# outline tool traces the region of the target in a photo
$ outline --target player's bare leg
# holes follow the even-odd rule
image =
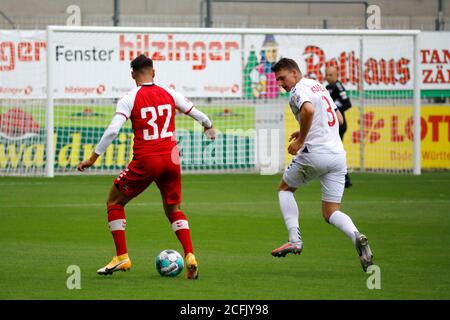
[[[369,266],[373,264],[372,261],[373,256],[369,244],[367,237],[363,234],[359,232],[350,217],[341,211],[340,210],[340,203],[336,203],[324,201],[322,201],[322,210],[324,219],[331,224],[335,226],[347,235],[352,241],[358,253],[361,265],[365,272]]]
[[[303,243],[301,237],[298,220],[299,214],[298,207],[293,194],[296,190],[296,188],[289,187],[286,182],[282,179],[279,186],[279,197],[280,207],[289,235],[289,241],[280,247],[273,250],[271,254],[276,257],[285,257],[288,253],[299,254],[302,252],[303,247]]]
[[[193,249],[188,222],[186,217],[180,208],[180,204],[171,204],[163,203],[165,213],[169,220],[172,225],[172,228],[183,247],[184,252],[184,256],[186,271],[186,279],[197,279],[199,274],[198,269],[198,263],[194,254]]]
[[[99,275],[110,275],[116,271],[129,271],[131,268],[131,261],[128,255],[126,244],[125,231],[126,222],[124,210],[124,206],[132,199],[119,191],[117,187],[113,185],[110,191],[107,203],[108,219],[109,227],[113,237],[116,249],[116,256],[114,256],[110,263],[96,271]]]

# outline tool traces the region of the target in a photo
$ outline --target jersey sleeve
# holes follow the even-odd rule
[[[175,103],[175,107],[181,112],[189,116],[201,124],[204,128],[211,128],[212,124],[211,120],[203,113],[195,108],[193,103],[187,98],[182,94],[170,88],[163,88],[171,94],[173,98]]]
[[[291,94],[290,101],[291,108],[296,108],[294,109],[300,110],[303,105],[306,102],[310,102],[311,104],[311,100],[309,97],[306,93],[302,91],[297,89]]]
[[[116,109],[116,114],[118,114],[123,115],[127,120],[130,116],[133,108],[133,104],[134,104],[132,96],[129,94],[127,94],[118,101]]]
[[[168,88],[166,90],[171,94],[175,102],[175,107],[181,112],[187,114],[190,112],[193,107],[193,103],[187,98],[182,94],[172,89]]]
[[[99,155],[103,154],[106,150],[107,148],[117,136],[120,130],[125,123],[127,119],[122,116],[118,113],[116,113],[107,129],[106,129],[95,150],[95,154]]]

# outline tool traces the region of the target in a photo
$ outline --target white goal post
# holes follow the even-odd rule
[[[176,114],[177,139],[182,153],[183,172],[200,173],[257,172],[272,174],[281,172],[291,158],[286,152],[289,135],[296,125],[288,106],[287,95],[277,86],[270,69],[271,64],[282,57],[294,58],[305,76],[315,78],[325,85],[324,74],[326,66],[332,65],[338,68],[341,81],[346,88],[353,106],[346,114],[348,127],[344,140],[350,171],[421,174],[420,131],[420,96],[419,31],[379,30],[256,29],[188,28],[148,28],[49,26],[46,30],[46,101],[45,115],[40,111],[33,114],[41,123],[40,139],[24,142],[10,142],[2,136],[0,152],[0,175],[52,176],[76,173],[76,164],[89,156],[113,115],[117,99],[135,86],[130,76],[129,61],[140,53],[148,54],[154,61],[157,83],[181,91],[212,119],[221,134],[215,142],[209,142],[203,136],[200,128],[188,117]],[[132,129],[128,122],[115,141],[90,172],[94,174],[115,174],[125,167],[132,156]],[[38,155],[33,150],[29,151],[28,167],[21,165],[20,152],[26,153],[30,145],[35,146],[45,145],[45,165],[32,159]],[[0,97],[2,112],[7,111],[9,101]],[[13,164],[11,154],[17,158]]]

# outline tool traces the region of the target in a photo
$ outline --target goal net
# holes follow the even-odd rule
[[[153,59],[157,83],[181,92],[210,117],[219,134],[215,141],[209,141],[203,134],[203,129],[188,116],[175,114],[177,140],[182,156],[181,165],[184,172],[200,173],[257,172],[269,174],[279,173],[292,158],[287,152],[289,134],[299,129],[288,106],[288,94],[279,88],[270,67],[283,56],[297,60],[304,75],[325,84],[325,67],[334,65],[353,105],[346,113],[347,125],[344,141],[350,170],[393,173],[420,172],[418,133],[414,120],[419,118],[419,86],[417,80],[417,32],[382,31],[251,29],[199,29],[76,27],[48,27],[46,31],[34,32],[36,41],[26,44],[30,35],[14,31],[0,32],[2,44],[0,54],[2,74],[6,65],[3,61],[16,60],[15,78],[2,78],[0,85],[0,175],[52,176],[56,174],[75,174],[77,164],[91,154],[113,116],[118,99],[136,86],[130,75],[130,60],[142,53]],[[129,120],[89,173],[97,174],[115,174],[124,168],[132,158],[133,132]],[[35,88],[32,96],[24,91],[13,96],[11,88],[28,86]],[[24,63],[29,56],[35,60]],[[41,54],[36,62],[36,51]]]

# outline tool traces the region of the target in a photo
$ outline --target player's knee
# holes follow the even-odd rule
[[[168,217],[177,212],[180,211],[180,205],[178,204],[168,204],[164,203],[164,208],[165,212]]]
[[[323,201],[322,204],[322,213],[324,220],[328,223],[331,216],[334,212],[340,209],[340,203],[334,202]]]
[[[329,223],[329,219],[330,219],[332,213],[331,213],[324,211],[323,210],[322,214],[325,221],[325,222]]]
[[[323,208],[322,214],[325,221],[325,222],[329,223],[330,218],[333,214],[335,212],[339,210],[339,207],[334,206],[330,208]]]
[[[107,206],[112,205],[119,205],[124,206],[132,199],[121,192],[116,184],[114,184],[111,188],[106,202]]]
[[[108,199],[106,202],[107,207],[114,205],[120,204],[116,202],[116,201]]]
[[[106,203],[107,206],[114,205],[120,205],[124,207],[127,203],[128,201],[124,199],[118,198],[109,198]]]
[[[289,186],[283,181],[279,184],[278,191],[289,191],[293,193],[296,191],[296,188],[293,188]]]

